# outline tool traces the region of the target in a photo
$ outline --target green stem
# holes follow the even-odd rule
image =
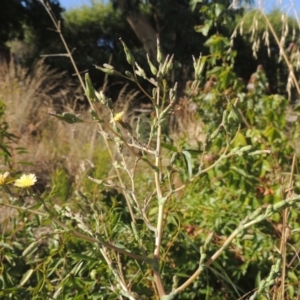
[[[156,153],[155,163],[156,169],[154,174],[158,203],[158,211],[157,222],[155,242],[154,258],[156,261],[156,268],[154,268],[154,278],[157,289],[160,297],[164,296],[166,294],[163,285],[159,271],[160,251],[163,229],[164,204],[165,203],[161,203],[162,199],[162,194],[160,182],[161,168],[161,125],[158,121],[157,130]],[[159,112],[160,92],[158,87],[157,91],[156,116],[159,122],[160,110]]]

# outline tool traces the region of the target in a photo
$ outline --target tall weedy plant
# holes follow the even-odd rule
[[[71,59],[90,105],[90,120],[85,120],[72,113],[51,114],[55,117],[70,124],[88,122],[94,122],[102,136],[111,158],[112,172],[108,178],[90,178],[98,188],[97,192],[109,195],[101,201],[77,191],[76,202],[59,205],[53,201],[56,191],[55,181],[52,189],[47,195],[39,196],[30,189],[36,179],[33,174],[22,177],[15,183],[15,189],[26,188],[24,194],[9,188],[14,179],[5,174],[0,178],[0,183],[9,196],[3,205],[16,209],[23,213],[34,215],[46,232],[30,233],[31,243],[22,251],[21,256],[27,258],[29,267],[22,277],[18,285],[3,290],[0,294],[15,297],[21,293],[28,295],[33,299],[39,299],[41,292],[46,298],[61,299],[67,298],[80,299],[87,297],[98,299],[116,298],[121,299],[172,299],[181,294],[201,276],[223,253],[232,242],[249,238],[248,228],[271,217],[280,211],[299,204],[300,195],[288,194],[286,198],[274,204],[263,205],[238,222],[238,226],[224,239],[217,249],[213,246],[214,232],[209,228],[205,228],[207,235],[202,242],[194,247],[200,249],[196,268],[182,280],[170,251],[180,240],[180,247],[185,249],[190,242],[188,236],[178,239],[181,232],[180,219],[175,212],[178,193],[221,163],[233,157],[252,157],[271,154],[269,149],[254,149],[253,145],[233,146],[241,127],[243,117],[238,107],[240,98],[230,99],[229,95],[224,95],[227,105],[222,114],[222,119],[219,125],[211,134],[207,134],[197,153],[200,157],[198,167],[192,164],[192,155],[187,151],[180,151],[172,145],[165,143],[163,127],[174,110],[177,98],[177,84],[170,86],[168,76],[172,68],[173,56],[163,56],[158,39],[156,61],[147,56],[150,75],[138,65],[124,41],[120,39],[130,70],[123,74],[108,64],[94,67],[109,75],[120,76],[136,84],[151,102],[153,108],[152,125],[146,142],[140,138],[139,122],[135,129],[126,121],[123,111],[118,112],[114,111],[113,101],[105,96],[103,92],[95,90],[88,74],[82,79],[62,34],[59,23],[54,17],[46,1],[41,1],[45,6],[66,48],[66,55]],[[266,280],[262,281],[258,289],[250,299],[254,299],[273,283],[278,274],[281,262],[281,257],[275,259],[274,264]],[[191,95],[199,88],[207,57],[199,57],[194,59],[194,70],[195,78],[191,85]],[[174,175],[178,172],[177,167],[178,157],[182,157],[187,169],[188,179],[178,187],[173,184]],[[216,160],[208,165],[205,159],[210,153],[213,144],[221,141],[223,146]],[[140,173],[148,173],[148,184],[146,189],[140,191],[139,180]],[[23,197],[30,197],[36,201],[30,207],[21,205]],[[152,85],[152,92],[147,92],[141,83],[143,79]],[[34,254],[38,251],[44,251],[46,259],[35,258]],[[101,114],[99,107],[104,107],[109,113],[109,120]],[[12,204],[19,196],[20,205]],[[166,272],[168,263],[171,267],[170,274]],[[113,156],[113,149],[119,154]],[[182,255],[189,255],[183,251]]]

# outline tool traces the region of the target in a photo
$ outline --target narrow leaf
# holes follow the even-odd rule
[[[23,277],[20,283],[20,286],[23,286],[30,278],[34,271],[33,269],[29,269],[23,276]]]

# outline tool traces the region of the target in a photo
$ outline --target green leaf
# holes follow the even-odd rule
[[[33,295],[38,295],[42,289],[45,283],[45,278],[44,273],[41,279],[40,277],[37,283],[37,286],[34,288]]]
[[[20,286],[23,286],[30,278],[34,271],[34,269],[29,269],[23,276],[21,281],[20,282]]]
[[[147,56],[147,60],[151,71],[154,76],[156,76],[157,72],[158,72],[157,68],[153,65],[150,59],[148,53]]]
[[[209,75],[217,75],[221,73],[223,69],[223,67],[221,66],[217,66],[213,68],[206,73]]]
[[[261,168],[260,176],[263,177],[267,174],[266,173],[270,172],[272,169],[269,162],[267,160],[263,160]]]
[[[22,147],[19,147],[15,148],[18,154],[26,154],[30,152],[26,149],[27,148]]]
[[[224,71],[219,74],[219,77],[218,77],[221,84],[221,88],[225,90],[227,88],[232,85],[236,79],[235,73],[233,71],[231,67],[227,67]]]
[[[11,157],[11,155],[7,148],[7,147],[2,144],[0,144],[0,149],[2,149],[5,153],[7,155]]]
[[[23,251],[22,256],[24,257],[31,253],[35,252],[37,250],[38,246],[37,244],[39,243],[35,241],[35,242],[32,243]]]
[[[82,268],[83,263],[84,263],[83,261],[79,261],[73,268],[70,272],[70,274],[75,275],[77,275]]]
[[[57,118],[70,124],[78,123],[80,122],[84,122],[84,121],[74,114],[73,114],[66,112],[61,113],[63,114],[58,114],[50,113],[48,114]]]
[[[199,156],[197,155],[204,153],[202,152],[204,151],[200,150],[193,149],[185,148],[185,146],[183,150],[187,151],[194,157]]]
[[[240,132],[238,132],[234,141],[233,146],[234,147],[246,146],[247,144],[247,142],[245,136]]]
[[[184,278],[186,278],[190,277],[190,276],[184,273],[178,273],[177,271],[176,276]]]
[[[264,135],[268,138],[270,142],[274,142],[275,140],[280,139],[278,140],[282,139],[281,133],[275,128],[271,126],[270,126],[266,128],[264,132]]]
[[[79,259],[87,261],[94,262],[98,261],[98,259],[96,259],[93,257],[79,253],[73,253],[69,256],[76,258],[77,259]]]
[[[14,248],[8,244],[0,241],[0,247],[3,247],[8,249],[12,251],[13,251]]]
[[[185,151],[182,151],[183,156],[187,167],[188,171],[189,178],[193,177],[192,176],[193,162],[191,154],[187,151],[183,150]]]
[[[213,21],[211,20],[207,21],[206,21],[204,25],[199,25],[194,27],[194,28],[196,32],[200,32],[205,36],[207,36],[213,24]]]
[[[300,104],[298,104],[294,107],[293,111],[296,112],[300,112]]]
[[[161,145],[162,147],[171,151],[176,152],[178,151],[176,147],[173,145],[169,143],[161,143]]]
[[[90,77],[88,73],[85,74],[86,91],[86,95],[90,101],[95,102],[97,100],[94,87],[93,86],[91,82],[91,81]]]
[[[190,3],[190,4],[192,11],[194,11],[198,3],[203,3],[203,0],[191,0]]]
[[[242,169],[235,166],[231,166],[230,169],[234,171],[240,175],[244,177],[252,180],[256,180],[256,177],[247,173],[246,171]]]
[[[293,281],[291,282],[298,283],[298,281],[299,279],[295,273],[296,272],[289,271],[288,273],[288,277]]]
[[[129,49],[124,41],[121,38],[119,39],[123,46],[127,61],[130,65],[134,66],[135,64],[135,60]]]
[[[49,268],[49,270],[46,275],[48,279],[49,278],[50,278],[53,273],[57,270],[58,266],[62,264],[63,266],[64,261],[65,263],[64,258],[61,258],[59,259],[56,261],[55,261],[51,264],[51,268]],[[53,264],[54,262],[54,266]]]
[[[215,16],[218,17],[221,15],[224,10],[224,6],[221,4],[216,3],[214,6],[215,12]]]

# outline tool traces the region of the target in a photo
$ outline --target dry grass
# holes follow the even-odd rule
[[[50,70],[49,66],[45,65],[43,60],[37,60],[30,70],[12,62],[9,64],[3,63],[0,67],[0,85],[1,97],[4,101],[7,107],[7,115],[9,115],[10,126],[14,129],[15,133],[21,135],[27,130],[29,125],[33,126],[38,126],[43,119],[40,115],[42,108],[52,107],[53,104],[63,95],[62,82],[64,83],[64,88],[68,90],[71,86],[71,81],[65,80],[65,74]]]
[[[64,73],[53,70],[41,59],[36,62],[30,69],[25,68],[18,64],[10,63],[0,63],[0,99],[6,104],[5,120],[9,125],[9,131],[19,138],[17,143],[11,145],[10,150],[12,157],[8,166],[0,163],[0,171],[21,172],[32,172],[36,174],[41,191],[52,182],[50,178],[57,170],[62,169],[68,174],[75,188],[79,187],[84,177],[91,168],[96,168],[95,164],[99,162],[99,155],[107,150],[104,144],[97,125],[91,122],[81,123],[71,125],[61,121],[49,115],[49,111],[59,113],[63,111],[79,114],[82,119],[90,121],[91,119],[86,107],[79,108],[76,102],[78,94],[83,95],[83,91]],[[125,84],[115,102],[114,107],[115,112],[123,110],[125,113],[124,118],[135,126],[138,118],[149,118],[149,108],[144,112],[139,110],[141,96],[140,92],[134,89],[130,89]],[[110,117],[109,111],[102,106],[100,110],[104,118],[108,122]],[[27,153],[18,151],[20,147],[25,148]],[[106,162],[101,166],[105,169]],[[31,164],[23,164],[25,162]]]
[[[254,58],[258,58],[258,53],[262,48],[266,49],[269,56],[273,56],[278,46],[278,62],[283,62],[287,68],[286,91],[290,100],[294,101],[299,98],[300,92],[299,78],[300,70],[300,47],[298,38],[300,30],[300,20],[293,0],[287,1],[283,4],[282,0],[273,1],[267,0],[258,0],[255,7],[247,13],[244,16],[239,22],[232,35],[232,44],[234,43],[234,39],[238,34],[242,36],[247,34],[252,44],[252,50]],[[266,9],[270,3],[270,2],[278,6],[272,6],[278,8],[278,11],[274,11],[270,14],[267,14]],[[274,42],[272,46],[271,40],[275,41],[276,46],[274,49]]]
[[[68,79],[66,74],[52,70],[40,59],[30,70],[19,65],[2,63],[0,67],[0,98],[6,105],[5,119],[9,126],[9,131],[19,137],[18,142],[11,147],[12,158],[9,167],[10,171],[22,171],[33,172],[37,174],[41,187],[45,187],[50,181],[50,175],[58,169],[64,169],[67,173],[72,175],[76,183],[92,164],[93,151],[101,151],[101,139],[93,123],[83,123],[71,125],[58,120],[48,115],[51,110],[56,112],[65,111],[74,112],[77,96],[76,92],[78,89],[72,80]],[[83,119],[91,119],[85,110],[75,112],[80,114]],[[27,153],[20,154],[18,150],[19,146],[27,149]],[[7,166],[0,165],[1,170],[7,170]],[[28,162],[32,165],[25,165],[20,162]]]

